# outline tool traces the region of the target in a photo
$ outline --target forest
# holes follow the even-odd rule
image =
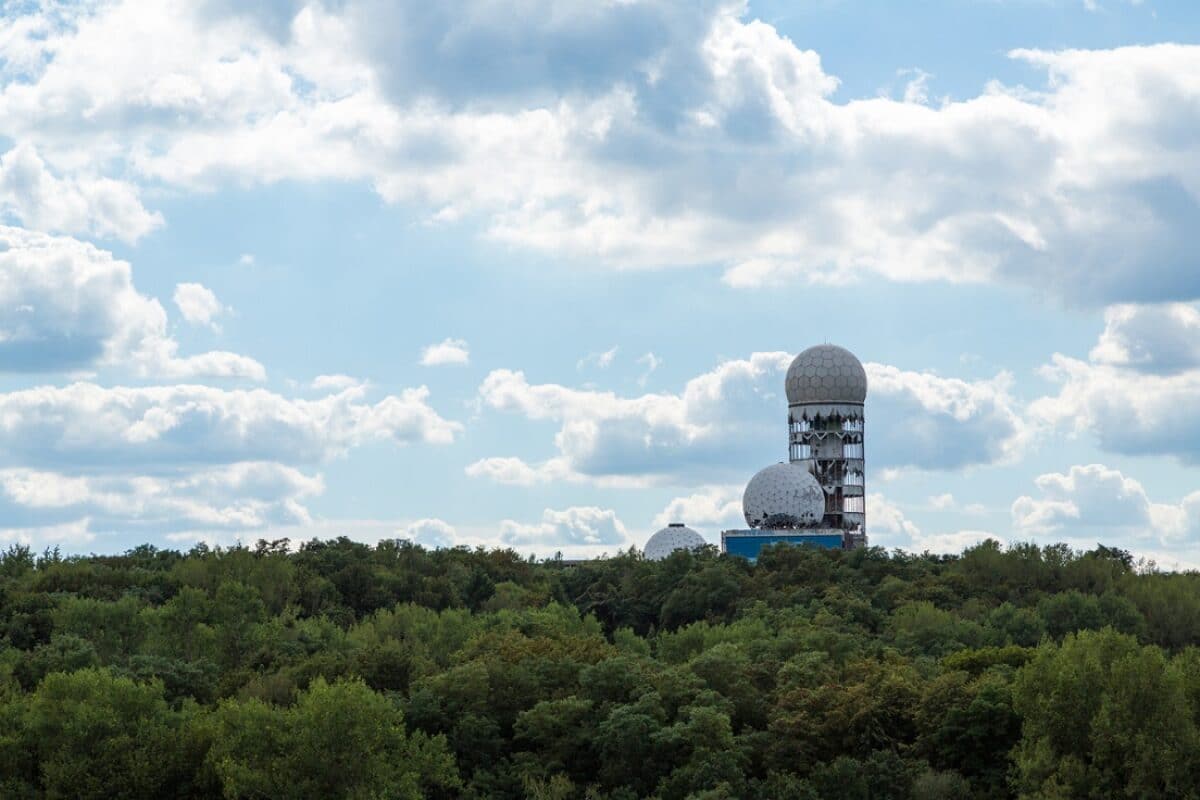
[[[69,557],[13,545],[0,555],[0,797],[9,798],[515,798],[543,800],[775,798],[788,799],[1200,798],[1200,574],[1162,572],[1119,549],[985,542],[953,557],[866,549],[842,552],[783,546],[766,549],[756,565],[709,550],[649,562],[633,551],[591,562],[535,561],[510,550],[424,549],[402,540],[366,545],[341,538],[295,545],[283,540],[248,547],[163,550],[146,545],[117,556]]]

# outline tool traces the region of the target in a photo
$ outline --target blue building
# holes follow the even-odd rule
[[[821,529],[745,529],[723,531],[721,535],[721,552],[745,558],[752,562],[756,560],[761,549],[766,546],[781,543],[793,545],[818,547],[824,549],[843,549],[849,546],[848,538],[841,530]]]

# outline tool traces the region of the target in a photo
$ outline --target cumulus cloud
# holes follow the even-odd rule
[[[618,546],[627,544],[631,541],[627,530],[614,511],[591,506],[572,507],[562,510],[545,509],[540,523],[523,523],[512,520],[503,520],[500,524],[500,536],[505,543],[515,546]]]
[[[1058,385],[1058,393],[1035,400],[1029,407],[1029,418],[1037,425],[1078,435],[1091,435],[1105,451],[1131,455],[1169,455],[1187,463],[1200,463],[1200,408],[1194,400],[1200,393],[1200,315],[1191,304],[1161,304],[1157,305],[1120,305],[1106,309],[1104,330],[1086,360],[1057,353],[1040,370],[1042,377]]]
[[[1200,463],[1200,408],[1195,401],[1200,395],[1200,369],[1194,368],[1171,374],[1159,375],[1084,361],[1055,353],[1051,363],[1042,369],[1043,377],[1060,384],[1058,395],[1038,398],[1030,406],[1030,416],[1039,423],[1077,435],[1088,434],[1094,436],[1101,447],[1110,452],[1133,455],[1170,455],[1188,463]]]
[[[439,343],[430,345],[424,348],[421,355],[420,364],[426,366],[455,365],[464,365],[469,363],[469,350],[467,342],[461,339],[448,338]]]
[[[198,385],[135,387],[105,387],[83,382],[61,387],[46,386],[0,394],[0,464],[53,466],[95,470],[110,468],[169,469],[180,465],[263,460],[313,464],[341,455],[349,448],[371,442],[449,444],[462,429],[462,424],[442,418],[427,402],[429,393],[426,387],[411,388],[371,404],[360,386],[313,400],[293,399],[263,390],[230,390]]]
[[[36,548],[57,546],[66,547],[78,547],[94,540],[96,535],[89,529],[89,522],[87,518],[56,525],[47,525],[28,528],[11,527],[5,528],[0,527],[0,543],[18,544]]]
[[[136,188],[129,183],[96,176],[79,175],[68,178],[57,178],[50,170],[34,148],[28,145],[18,145],[0,157],[0,208],[27,228],[44,231],[91,235],[118,239],[132,243],[163,224],[161,213],[146,211],[138,198]]]
[[[867,432],[871,462],[884,467],[910,467],[952,470],[974,465],[1011,461],[1020,455],[1028,442],[1029,432],[1018,404],[1011,394],[1012,376],[1005,371],[990,379],[969,381],[872,363],[866,365],[869,381]]]
[[[1073,465],[1068,472],[1043,474],[1034,481],[1039,491],[1038,496],[1024,495],[1015,500],[1011,509],[1014,527],[1022,531],[1038,534],[1061,534],[1076,538],[1111,536],[1115,534],[1138,541],[1170,546],[1200,534],[1200,491],[1191,493],[1178,504],[1153,503],[1140,482],[1102,464]]]
[[[310,385],[312,389],[323,391],[325,390],[338,391],[353,388],[366,386],[367,382],[361,380],[344,374],[332,374],[330,375],[319,375],[312,381]]]
[[[176,286],[173,297],[174,302],[184,319],[191,324],[206,326],[219,331],[219,325],[215,322],[216,318],[226,312],[227,308],[220,303],[216,296],[211,290],[199,283],[181,283]]]
[[[307,502],[324,491],[324,479],[295,465],[319,464],[369,442],[446,444],[463,428],[439,416],[427,403],[428,391],[420,386],[370,403],[364,386],[354,386],[314,400],[292,399],[263,390],[237,391],[195,385],[107,388],[86,382],[62,387],[40,387],[0,395],[0,537],[51,543],[61,526],[73,526],[90,534],[113,531],[164,534],[189,540],[201,535],[227,539],[243,531],[312,525]]]
[[[769,461],[772,450],[785,457],[786,400],[780,388],[792,355],[776,352],[752,354],[748,359],[730,360],[687,382],[680,394],[654,393],[627,398],[612,392],[576,389],[557,384],[530,384],[523,372],[501,369],[490,372],[478,393],[483,407],[559,424],[554,441],[558,453],[534,464],[515,457],[488,457],[468,467],[468,474],[521,485],[557,480],[587,480],[611,485],[694,484],[742,478]],[[1008,392],[1009,378],[1003,374],[991,380],[969,382],[868,363],[872,389],[868,404],[871,463],[879,468],[952,469],[1007,460],[1019,452],[1027,432]]]
[[[565,460],[560,458],[550,459],[538,465],[532,465],[519,458],[513,457],[488,457],[469,464],[464,471],[470,477],[485,478],[497,483],[509,485],[527,486],[559,480],[576,480]]]
[[[573,389],[557,384],[530,384],[522,372],[501,369],[488,374],[478,392],[485,407],[538,420],[554,420],[561,425],[554,440],[566,471],[590,478],[624,478],[662,481],[681,476],[728,472],[736,475],[770,451],[771,432],[777,448],[785,426],[779,407],[785,402],[768,388],[771,382],[781,387],[781,376],[791,358],[782,353],[759,353],[746,360],[730,361],[688,382],[681,394],[647,394],[637,397],[622,397],[612,392]]]
[[[689,495],[673,498],[662,511],[655,517],[654,524],[660,528],[672,523],[681,522],[690,527],[707,527],[721,529],[744,527],[745,521],[742,512],[742,487],[732,486],[709,486]]]
[[[311,521],[303,502],[324,491],[323,479],[277,463],[249,462],[200,469],[186,474],[167,476],[125,475],[74,475],[23,468],[0,469],[0,529],[35,525],[39,528],[84,523],[88,531],[112,531],[162,534],[194,529],[254,530],[272,524],[301,524]]]
[[[988,531],[974,530],[963,530],[925,533],[911,520],[907,517],[901,508],[879,493],[869,493],[866,498],[866,518],[870,544],[891,549],[902,549],[912,552],[959,553],[963,550],[986,539],[998,537]]]
[[[434,518],[426,518],[417,520],[402,527],[396,533],[399,538],[408,539],[421,546],[430,549],[449,548],[455,545],[457,538],[457,532],[454,526],[440,519]]]
[[[1180,303],[1146,305],[1120,304],[1104,309],[1105,328],[1089,356],[1091,361],[1109,366],[1126,367],[1151,373],[1170,373],[1200,366],[1200,312],[1195,305]]]
[[[127,2],[27,8],[0,23],[0,126],[64,182],[112,168],[133,184],[158,183],[187,189],[288,180],[358,180],[371,184],[385,200],[416,204],[435,222],[474,216],[492,237],[536,249],[598,258],[616,265],[723,264],[730,285],[755,286],[786,280],[850,280],[869,274],[900,280],[999,281],[1031,286],[1077,302],[1188,300],[1200,295],[1192,244],[1200,187],[1199,46],[1161,45],[1089,51],[1015,51],[1009,55],[1047,76],[1034,90],[991,83],[978,96],[932,104],[919,82],[904,96],[834,101],[837,78],[825,71],[818,53],[801,48],[736,2],[567,4],[559,0],[535,0],[518,16],[483,0],[449,8],[430,3],[353,0],[335,4],[274,4],[263,14],[225,2]],[[139,224],[103,223],[136,232]]]
[[[158,301],[140,293],[133,284],[130,265],[89,244],[66,237],[51,236],[0,225],[0,355],[0,370],[19,372],[75,371],[109,365],[124,366],[140,376],[177,378],[218,377],[265,379],[265,370],[257,361],[237,354],[218,351],[183,357],[178,354],[178,343],[167,334],[167,315]]]

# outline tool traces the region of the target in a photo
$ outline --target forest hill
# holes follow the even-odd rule
[[[1195,797],[1200,779],[1200,575],[1159,573],[1119,550],[983,543],[955,557],[768,546],[756,564],[704,550],[649,562],[633,552],[585,564],[540,563],[503,550],[425,550],[401,541],[369,546],[342,539],[310,542],[290,553],[285,543],[181,553],[144,546],[118,556],[63,557],[12,546],[0,560],[0,797],[141,797],[664,798],[818,798]]]

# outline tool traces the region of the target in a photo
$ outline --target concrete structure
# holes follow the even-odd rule
[[[863,366],[853,354],[838,346],[825,344],[812,347],[799,354],[789,366],[785,381],[788,404],[788,436],[789,462],[767,467],[752,478],[743,497],[743,511],[750,529],[722,531],[722,552],[756,560],[760,547],[780,542],[844,549],[866,546],[865,495],[865,402],[868,382]]]
[[[653,534],[647,542],[643,551],[644,557],[650,560],[662,560],[675,551],[681,549],[695,550],[704,547],[707,543],[699,533],[681,523],[672,523]]]

